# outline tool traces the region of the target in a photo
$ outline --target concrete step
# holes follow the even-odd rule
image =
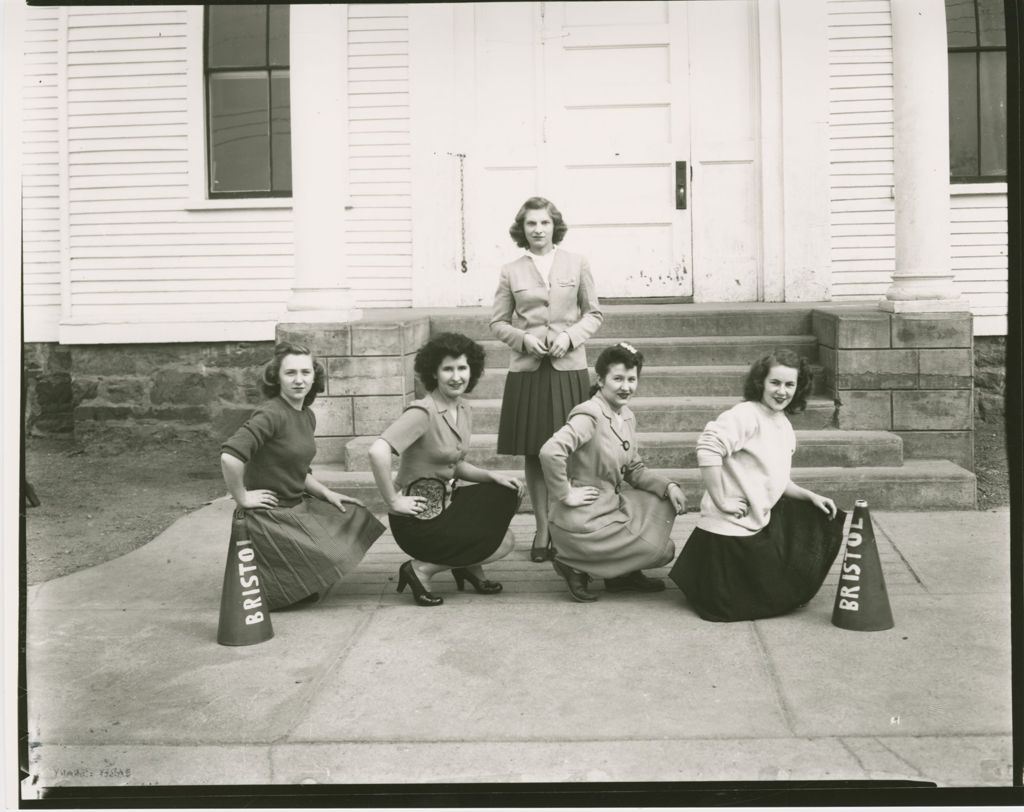
[[[792,481],[834,499],[841,508],[851,510],[856,499],[866,499],[872,508],[898,510],[976,510],[976,480],[974,474],[946,460],[909,460],[899,467],[868,466],[864,467],[827,467],[793,468]],[[314,475],[328,487],[362,500],[374,511],[384,511],[385,507],[370,473],[345,471],[343,465],[314,465]],[[702,492],[699,469],[656,469],[680,483],[684,490],[688,504],[694,511],[698,508]],[[528,497],[521,508],[525,513],[531,510]]]
[[[765,305],[738,303],[732,304],[617,305],[603,307],[604,319],[598,335],[623,336],[632,341],[655,337],[694,336],[741,336],[796,335],[811,332],[811,307],[805,304]],[[494,338],[489,326],[491,314],[489,308],[458,308],[431,314],[431,334],[448,331],[459,332],[477,340]]]
[[[902,441],[898,435],[882,431],[809,430],[797,432],[797,448],[793,464],[798,467],[844,467],[867,466],[890,467],[899,466],[903,464]],[[639,433],[638,439],[644,460],[651,468],[692,468],[697,466],[696,453],[696,441],[700,432],[664,432],[660,433]],[[468,458],[470,462],[486,469],[523,469],[522,456],[500,455],[496,453],[497,434],[474,434]],[[346,446],[345,471],[368,471],[367,450],[376,437],[360,437],[352,440]]]
[[[630,402],[630,408],[636,414],[638,425],[645,432],[656,432],[698,431],[724,411],[740,401],[738,393],[732,396],[675,397],[635,397]],[[834,402],[830,399],[818,396],[809,399],[806,412],[791,418],[794,427],[798,429],[824,430],[833,427]],[[474,433],[497,434],[502,400],[496,398],[474,400],[472,406]]]
[[[642,340],[627,338],[644,355],[645,363],[652,366],[735,365],[747,366],[768,351],[780,348],[790,349],[813,363],[818,360],[818,343],[815,335],[801,334],[768,334],[755,336],[736,335],[646,338]],[[496,339],[483,339],[479,342],[487,351],[487,367],[498,368],[508,365],[511,351],[506,345]],[[592,364],[601,350],[619,342],[622,338],[605,338],[600,335],[587,341],[588,360]],[[604,335],[618,335],[603,331]]]
[[[644,396],[740,396],[749,365],[645,366],[641,377],[640,390]],[[477,400],[484,399],[502,398],[508,368],[487,368],[478,382],[474,392],[466,397]],[[814,363],[814,392],[821,394],[825,391],[825,377],[823,366]]]

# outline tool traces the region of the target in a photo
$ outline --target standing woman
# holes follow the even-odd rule
[[[646,468],[638,450],[636,420],[626,403],[636,393],[644,356],[630,345],[622,342],[601,352],[595,366],[598,380],[591,398],[573,409],[567,422],[541,447],[540,460],[552,496],[551,531],[557,556],[553,561],[554,569],[565,579],[574,600],[587,603],[598,598],[587,589],[591,576],[603,577],[607,591],[663,591],[664,581],[646,576],[641,569],[667,565],[676,553],[670,535],[676,516],[687,511],[681,486]]]
[[[557,247],[568,229],[559,210],[546,198],[532,197],[521,206],[510,229],[512,240],[527,252],[501,269],[490,325],[493,333],[513,350],[502,401],[497,448],[499,454],[524,455],[526,484],[534,510],[537,531],[531,548],[531,559],[537,563],[553,558],[548,523],[548,493],[538,455],[542,444],[564,423],[573,407],[587,399],[590,382],[584,344],[600,327],[603,317],[587,259]]]
[[[808,602],[820,588],[840,548],[845,514],[838,510],[833,500],[796,485],[791,479],[791,460],[797,443],[788,415],[803,411],[811,388],[811,374],[806,360],[787,350],[776,350],[753,363],[744,384],[744,400],[709,423],[697,440],[697,459],[705,490],[701,505],[701,516],[670,574],[697,613],[707,621],[749,620],[784,614]]]
[[[306,347],[286,342],[276,344],[273,359],[266,365],[259,385],[267,399],[222,446],[221,469],[229,492],[244,516],[271,611],[298,603],[314,602],[344,575],[354,570],[371,544],[383,533],[384,527],[358,500],[330,490],[313,476],[310,465],[316,452],[314,433],[316,419],[309,406],[324,389],[325,371]]]
[[[376,484],[389,510],[389,523],[398,546],[412,558],[399,568],[398,592],[410,585],[415,601],[422,606],[442,605],[444,599],[430,592],[431,576],[450,569],[460,592],[467,580],[479,594],[497,594],[503,585],[485,579],[483,565],[506,556],[514,548],[514,538],[508,528],[523,496],[523,483],[505,474],[476,467],[465,460],[471,441],[473,415],[461,395],[471,392],[483,371],[485,354],[481,346],[462,334],[444,333],[431,338],[415,355],[414,370],[429,394],[409,405],[369,448],[369,460]],[[397,476],[392,480],[391,456],[401,456]],[[481,484],[454,488],[455,479]]]

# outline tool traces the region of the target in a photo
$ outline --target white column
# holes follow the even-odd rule
[[[879,307],[888,312],[930,312],[967,309],[955,290],[950,264],[948,80],[944,0],[900,0],[892,3],[894,96],[895,268],[892,283]]]
[[[291,322],[343,322],[361,318],[346,283],[345,228],[347,185],[347,8],[345,4],[295,4],[290,7],[290,72],[293,203],[295,251],[295,277],[284,320]]]

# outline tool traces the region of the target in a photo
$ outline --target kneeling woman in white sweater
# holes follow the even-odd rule
[[[805,604],[817,593],[841,546],[844,515],[831,499],[798,486],[790,480],[792,456],[796,445],[795,433],[787,416],[804,410],[811,387],[811,375],[806,360],[787,350],[778,350],[754,362],[744,384],[744,400],[709,423],[697,441],[697,458],[705,490],[701,505],[701,517],[670,573],[697,613],[707,621],[749,620],[783,614]]]

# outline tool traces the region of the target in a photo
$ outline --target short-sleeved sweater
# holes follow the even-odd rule
[[[244,484],[247,489],[266,489],[276,492],[281,507],[293,506],[299,502],[305,490],[305,479],[316,451],[314,436],[315,414],[307,407],[297,411],[278,396],[260,405],[238,430],[222,444],[222,452],[232,455],[245,463]]]
[[[747,500],[749,511],[742,519],[721,512],[706,491],[701,503],[701,516],[697,526],[710,532],[728,536],[751,536],[767,525],[774,505],[782,495],[790,480],[792,456],[796,445],[795,433],[787,416],[781,412],[774,412],[760,402],[744,401],[724,412],[715,420],[708,423],[697,441],[697,462],[699,466],[721,466],[724,497],[741,497]]]

